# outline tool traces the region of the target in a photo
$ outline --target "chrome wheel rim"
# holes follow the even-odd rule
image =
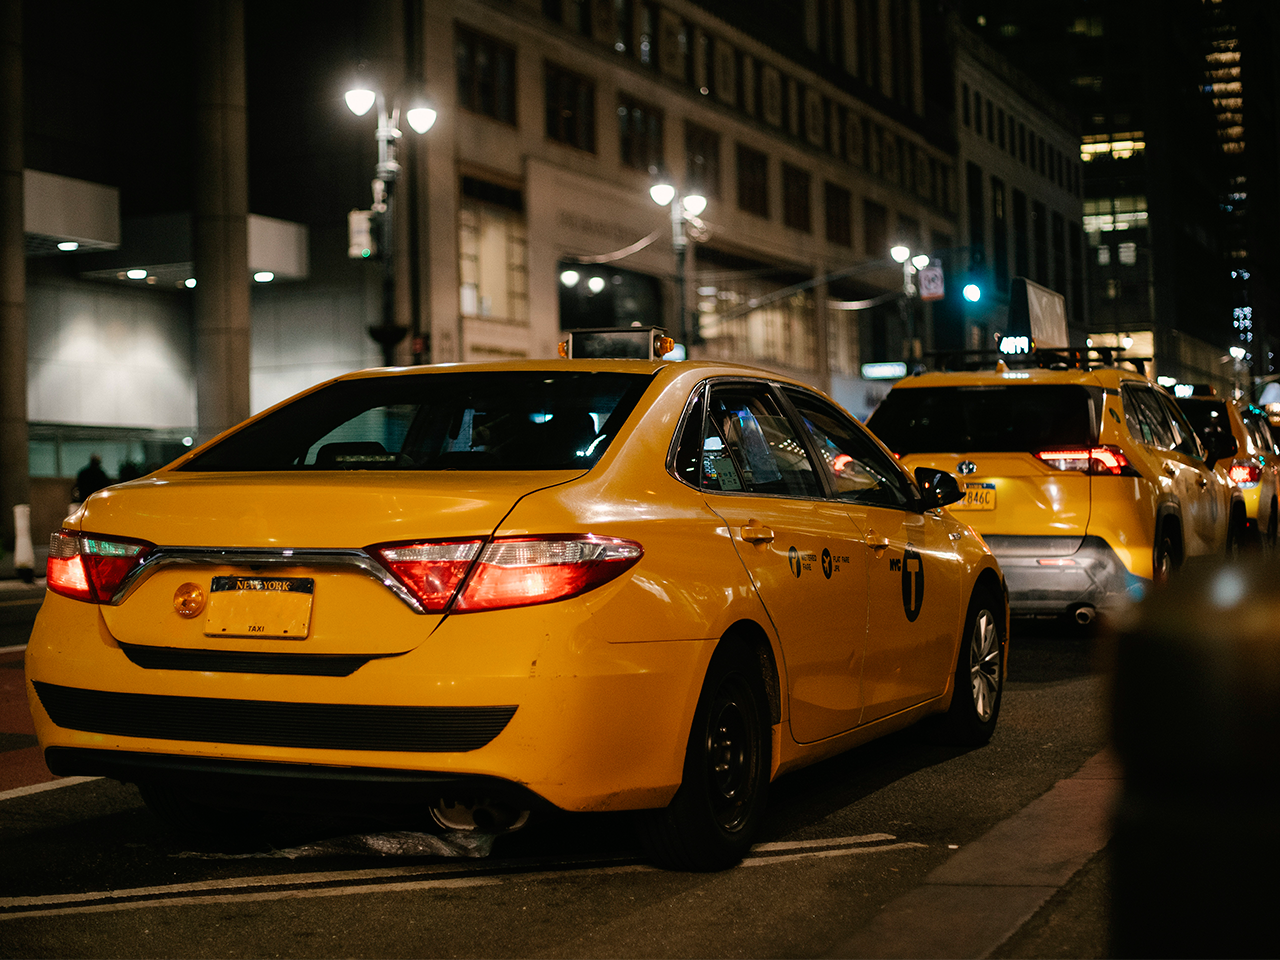
[[[978,719],[982,722],[989,721],[995,711],[1000,682],[1000,641],[994,617],[988,610],[982,609],[976,617],[970,644],[970,667],[973,702]]]

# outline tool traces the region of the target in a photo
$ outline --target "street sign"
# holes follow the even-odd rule
[[[918,275],[918,283],[920,290],[921,299],[925,301],[939,300],[944,297],[944,280],[942,266],[932,264],[919,270]]]

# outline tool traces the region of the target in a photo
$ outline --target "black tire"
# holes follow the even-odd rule
[[[1247,522],[1244,518],[1242,510],[1233,510],[1229,524],[1226,548],[1226,555],[1229,560],[1239,560],[1244,554],[1248,546]]]
[[[980,746],[989,742],[997,723],[1002,697],[1006,639],[1002,605],[994,602],[988,594],[975,594],[970,603],[957,659],[951,705],[939,724],[939,739],[947,743],[969,746]]]
[[[1168,524],[1164,524],[1159,534],[1156,543],[1153,564],[1153,581],[1158,584],[1166,582],[1178,566],[1178,554],[1173,535]]]
[[[741,648],[720,649],[713,658],[704,681],[687,746],[682,783],[671,803],[664,809],[644,812],[641,822],[642,835],[652,860],[661,867],[692,871],[714,871],[733,867],[748,853],[764,815],[771,768],[771,723],[760,665]]]

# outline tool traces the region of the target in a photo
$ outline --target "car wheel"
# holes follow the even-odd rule
[[[999,607],[986,596],[978,595],[971,601],[961,641],[954,679],[954,690],[951,704],[940,725],[940,739],[948,743],[977,746],[987,743],[994,732],[1002,698],[1005,643],[1003,620],[997,612]]]
[[[1156,583],[1163,583],[1167,581],[1177,567],[1177,554],[1173,536],[1167,525],[1161,530],[1156,545],[1154,559],[1154,579]]]
[[[1240,560],[1247,547],[1247,534],[1244,522],[1238,513],[1233,513],[1228,528],[1228,534],[1226,548],[1226,557],[1231,560]]]
[[[771,735],[768,705],[759,666],[742,648],[719,650],[711,662],[699,699],[688,743],[681,786],[666,809],[645,812],[642,828],[648,852],[656,864],[673,869],[704,871],[725,869],[738,863],[750,848],[763,816],[771,768]]]

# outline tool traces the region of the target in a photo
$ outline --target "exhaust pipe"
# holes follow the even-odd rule
[[[1077,623],[1082,626],[1090,624],[1094,619],[1096,615],[1096,609],[1091,605],[1082,605],[1074,610],[1074,617]]]
[[[493,834],[509,833],[521,829],[527,822],[531,812],[507,804],[487,799],[464,799],[456,800],[440,798],[430,805],[431,816],[439,826],[447,830]]]

